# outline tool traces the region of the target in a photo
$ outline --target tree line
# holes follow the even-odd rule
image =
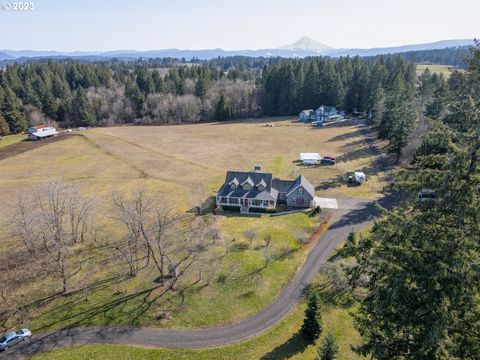
[[[433,92],[433,99],[425,108],[432,124],[417,150],[410,169],[401,171],[396,177],[394,188],[413,195],[403,205],[384,215],[374,226],[369,236],[348,241],[349,255],[355,257],[355,264],[346,267],[350,287],[362,289],[359,296],[360,307],[355,317],[357,327],[363,338],[363,343],[355,349],[361,354],[376,359],[478,359],[480,355],[479,269],[480,253],[480,192],[480,49],[477,44],[467,71],[455,73],[446,83],[441,83]],[[435,196],[424,199],[416,195],[426,191]]]
[[[204,61],[196,60],[189,63],[172,59],[152,59],[127,62],[118,60],[93,62],[76,60],[47,60],[9,64],[0,71],[0,131],[2,135],[24,131],[28,126],[46,122],[56,124],[64,128],[83,126],[108,126],[127,123],[146,124],[186,123],[262,116],[295,115],[304,109],[315,108],[322,104],[331,105],[349,112],[365,112],[376,118],[378,124],[391,122],[392,112],[386,111],[386,121],[381,119],[391,95],[392,102],[399,103],[392,94],[407,90],[404,103],[411,104],[415,95],[415,65],[400,55],[389,55],[370,58],[350,57],[335,59],[316,57],[301,59],[232,57]],[[394,138],[391,134],[392,125],[381,135],[390,140]],[[397,136],[399,145],[392,146],[398,148],[404,145],[405,136]]]

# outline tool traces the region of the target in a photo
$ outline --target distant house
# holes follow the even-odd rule
[[[294,180],[288,180],[274,179],[271,173],[267,173],[261,172],[261,168],[257,164],[253,171],[246,172],[228,171],[224,183],[219,190],[216,196],[216,205],[233,210],[238,210],[243,213],[247,213],[253,211],[261,211],[274,210],[280,205],[285,205],[290,208],[309,208],[315,206],[314,200],[315,192],[313,185],[303,176],[299,176]]]
[[[331,121],[342,118],[345,114],[340,112],[333,106],[326,106],[322,105],[316,110],[303,110],[299,115],[299,120],[302,122],[313,122],[314,125],[318,127],[322,127],[324,121]]]
[[[321,105],[315,112],[316,116],[318,120],[327,121],[336,119],[341,117],[341,116],[335,107],[331,106],[327,106]]]
[[[315,115],[315,111],[312,109],[307,109],[309,110],[304,110],[299,114],[299,118],[301,122],[310,122],[316,120]]]

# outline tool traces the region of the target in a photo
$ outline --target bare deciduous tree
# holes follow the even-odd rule
[[[206,240],[208,236],[208,227],[206,221],[192,216],[175,215],[171,209],[154,205],[152,200],[148,198],[142,189],[133,194],[132,198],[128,199],[122,194],[114,194],[115,220],[122,224],[126,230],[126,238],[122,246],[118,246],[118,250],[129,265],[130,272],[133,276],[140,269],[139,262],[145,260],[144,267],[148,266],[151,260],[157,269],[161,280],[172,274],[171,269],[175,269],[176,277],[181,276],[192,264],[200,260],[199,256],[205,250],[207,245]]]
[[[66,293],[69,280],[80,271],[85,260],[78,261],[75,265],[70,259],[74,246],[80,241],[84,240],[90,226],[90,216],[93,205],[92,200],[84,200],[79,194],[77,187],[68,185],[61,181],[56,181],[47,184],[29,193],[29,198],[20,195],[14,207],[14,214],[11,223],[13,235],[22,242],[32,257],[37,259],[42,258],[49,265],[51,273],[57,276],[61,282],[62,293]]]

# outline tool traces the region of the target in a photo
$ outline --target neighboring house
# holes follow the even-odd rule
[[[307,109],[309,110],[304,110],[299,114],[299,118],[301,122],[310,122],[316,120],[315,113],[316,112],[312,109]]]
[[[324,121],[333,120],[341,117],[339,113],[335,107],[331,106],[327,106],[321,105],[315,112],[317,118]]]
[[[28,139],[31,140],[43,140],[41,139],[52,137],[57,134],[57,132],[55,128],[43,125],[38,126],[32,127],[28,129]]]
[[[324,121],[330,121],[342,118],[345,114],[343,112],[339,112],[335,107],[331,106],[326,106],[322,105],[316,110],[303,110],[299,115],[299,120],[302,122],[313,122],[315,126],[321,127]]]
[[[228,171],[224,183],[216,195],[216,205],[242,212],[275,210],[278,205],[285,205],[292,208],[309,208],[314,206],[314,201],[315,193],[313,185],[303,176],[299,176],[294,180],[287,180],[273,179],[272,174],[261,172],[260,166],[255,166],[254,171],[246,172]]]

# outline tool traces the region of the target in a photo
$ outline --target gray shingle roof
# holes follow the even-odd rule
[[[293,180],[289,180],[273,179],[272,182],[272,187],[278,190],[278,192],[285,193],[287,193],[295,183],[295,181]]]
[[[289,190],[289,193],[296,188],[301,185],[312,197],[315,197],[315,190],[312,184],[311,184],[302,174],[295,179],[294,184]]]
[[[232,190],[229,185],[235,178],[241,184],[247,181],[248,177],[252,181],[251,185],[260,183],[263,181],[265,184],[265,191],[271,193],[272,187],[272,174],[268,173],[256,172],[244,172],[228,171],[225,180],[224,185],[220,189],[217,196],[229,196],[238,197],[255,198],[260,192],[255,186],[250,190],[244,190],[241,186],[236,188],[235,190]]]

